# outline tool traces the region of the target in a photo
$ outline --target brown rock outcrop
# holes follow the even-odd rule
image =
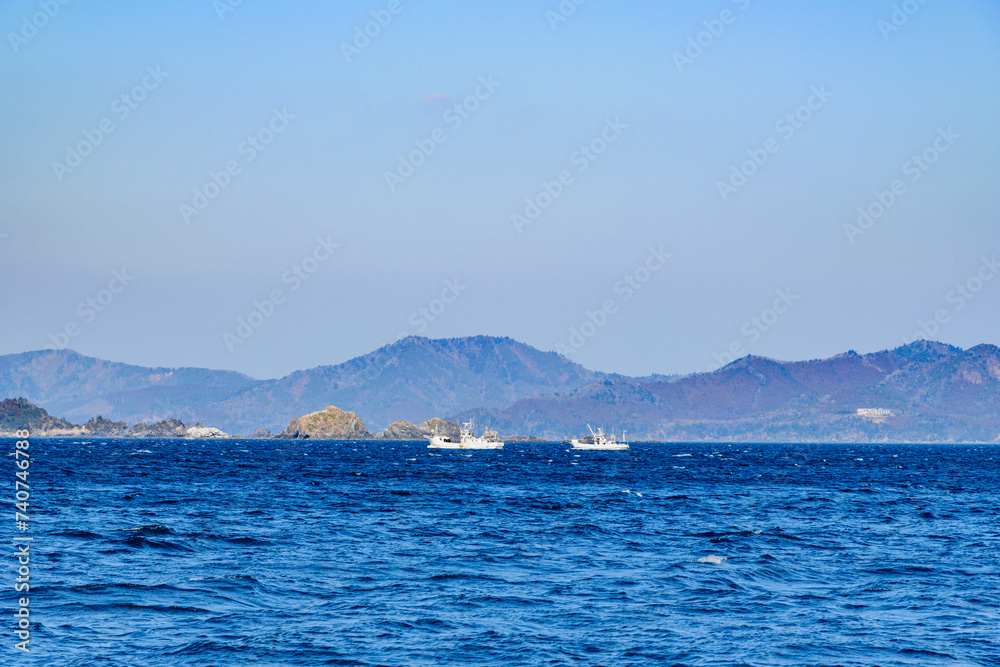
[[[427,439],[429,432],[423,429],[419,426],[407,421],[397,421],[388,425],[385,430],[380,436],[382,439],[389,440],[417,441]]]
[[[342,440],[367,439],[371,437],[364,423],[355,413],[344,411],[334,406],[328,406],[322,410],[292,419],[286,429],[276,437],[291,439],[319,439]]]

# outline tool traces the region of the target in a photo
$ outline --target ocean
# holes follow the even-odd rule
[[[29,521],[25,530],[15,529],[13,440],[6,439],[7,512],[1,662],[5,665],[85,666],[192,665],[502,665],[1000,665],[1000,446],[912,445],[635,444],[624,452],[573,451],[561,443],[508,443],[502,451],[428,450],[423,443],[236,440],[31,440]],[[30,537],[30,593],[14,593],[17,538]],[[18,598],[30,595],[30,654],[15,649]]]

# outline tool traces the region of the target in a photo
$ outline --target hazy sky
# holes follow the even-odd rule
[[[482,334],[510,336],[544,350],[558,349],[589,368],[633,374],[692,372],[749,352],[787,360],[896,347],[925,327],[937,339],[965,347],[1000,340],[1000,232],[1000,5],[993,0],[776,2],[718,0],[706,2],[300,2],[186,0],[168,3],[11,0],[0,4],[0,285],[0,354],[64,345],[85,354],[136,364],[234,369],[262,378],[349,359],[411,333],[437,338]]]

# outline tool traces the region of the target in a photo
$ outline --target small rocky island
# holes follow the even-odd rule
[[[435,418],[416,424],[405,421],[396,421],[388,425],[385,431],[374,433],[369,432],[363,421],[353,412],[342,410],[334,406],[328,406],[322,410],[292,419],[286,429],[275,437],[285,439],[317,439],[350,440],[376,439],[389,440],[425,440],[434,432],[445,434],[457,439],[460,432],[460,426],[455,422]]]
[[[192,426],[173,418],[150,424],[140,422],[130,426],[125,422],[111,420],[99,415],[80,425],[49,415],[47,411],[22,398],[0,400],[0,437],[13,437],[18,429],[28,429],[32,436],[53,437],[160,438],[183,438],[200,439],[242,437],[228,434],[219,429],[198,423]],[[457,439],[460,429],[457,423],[434,417],[417,425],[406,421],[397,421],[389,424],[385,431],[372,433],[354,412],[344,411],[332,405],[321,410],[292,419],[285,430],[276,435],[265,429],[259,429],[246,438],[260,439],[387,440],[425,440],[434,432],[445,434]]]

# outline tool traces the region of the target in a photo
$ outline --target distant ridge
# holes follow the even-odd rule
[[[1000,349],[993,345],[980,345],[966,350],[934,342],[919,341],[894,349],[860,356],[853,351],[825,359],[797,362],[783,362],[759,356],[745,356],[712,373],[652,382],[623,378],[601,380],[564,395],[523,399],[501,410],[472,410],[458,416],[487,420],[502,429],[518,428],[522,432],[551,437],[566,432],[580,432],[583,421],[629,430],[634,437],[653,440],[826,441],[960,441],[995,442],[1000,436]],[[873,419],[858,415],[857,409],[882,408],[893,413],[889,418]]]
[[[275,380],[259,381],[238,373],[191,368],[146,368],[86,357],[71,351],[39,352],[0,356],[0,396],[21,396],[63,418],[82,423],[99,414],[116,421],[151,422],[172,418],[215,425],[227,432],[249,434],[262,427],[279,433],[291,420],[335,405],[352,412],[377,431],[394,422],[418,423],[431,417],[473,418],[509,434],[557,439],[584,434],[588,423],[646,440],[995,442],[1000,438],[1000,348],[984,344],[966,350],[936,342],[919,341],[894,349],[861,355],[851,351],[827,359],[787,362],[756,356],[745,356],[716,371],[698,375],[633,378],[591,371],[553,352],[544,352],[509,338],[476,336],[435,340],[411,336],[344,363],[299,371]]]
[[[412,336],[339,364],[297,371],[279,379],[262,381],[235,372],[190,368],[146,368],[86,357],[73,351],[37,352],[0,356],[0,396],[20,396],[72,421],[83,422],[97,414],[126,422],[153,421],[174,417],[189,423],[201,421],[232,433],[250,433],[262,427],[279,433],[292,419],[334,404],[353,411],[369,425],[379,430],[396,420],[415,422],[476,407],[502,407],[522,398],[571,391],[608,375],[591,371],[553,352],[544,352],[510,338],[481,336],[435,340]]]
[[[99,414],[112,419],[133,422],[153,422],[174,417],[193,423],[199,421],[214,423],[220,415],[210,407],[213,402],[256,386],[260,382],[241,373],[194,368],[149,368],[84,356],[71,350],[39,351],[0,356],[0,397],[24,397],[31,402],[71,421],[82,423]]]

